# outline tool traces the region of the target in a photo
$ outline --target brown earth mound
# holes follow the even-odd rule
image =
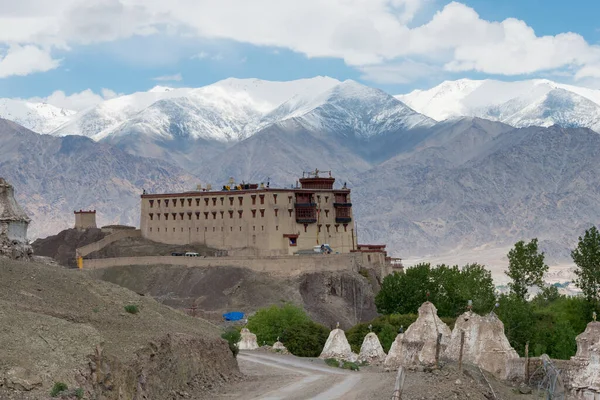
[[[332,328],[339,322],[341,327],[348,328],[359,322],[368,321],[377,315],[374,303],[374,289],[368,279],[357,273],[349,272],[328,272],[310,273],[295,277],[284,278],[237,267],[210,268],[156,265],[157,266],[133,266],[108,268],[89,272],[96,277],[128,288],[136,292],[146,294],[169,306],[183,309],[197,307],[198,313],[206,318],[213,318],[215,322],[222,321],[222,313],[230,311],[240,311],[250,314],[263,307],[290,302],[305,308],[313,320]]]
[[[208,256],[212,257],[224,253],[223,251],[211,248],[203,244],[198,243],[183,245],[173,245],[155,242],[141,237],[132,237],[118,240],[108,245],[102,249],[96,252],[91,253],[85,258],[101,258],[124,257],[157,256],[169,256],[174,252],[182,253],[189,252],[196,252],[201,256]]]
[[[50,257],[54,259],[63,266],[76,267],[75,250],[80,247],[96,242],[104,238],[107,234],[96,228],[82,230],[74,229],[69,229],[62,231],[56,235],[50,236],[46,238],[35,240],[32,244],[34,255]]]
[[[191,317],[160,304],[150,297],[145,297],[113,284],[92,279],[81,271],[0,259],[0,399],[46,399],[55,382],[64,382],[71,390],[82,388],[86,398],[107,399],[141,399],[210,398],[206,391],[238,377],[239,370],[226,342],[219,337],[219,329],[205,321]]]

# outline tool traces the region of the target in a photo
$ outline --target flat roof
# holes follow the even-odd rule
[[[287,189],[285,188],[260,188],[256,189],[227,190],[219,190],[193,191],[173,193],[155,194],[142,194],[141,198],[183,197],[197,197],[223,195],[235,196],[237,194],[257,193],[257,194],[269,192],[274,193],[280,192],[289,193],[303,193],[326,192],[339,192],[348,193],[352,190],[348,188],[344,189],[314,189],[292,188]]]

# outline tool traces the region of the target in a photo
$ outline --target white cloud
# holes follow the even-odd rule
[[[28,99],[26,101],[35,102],[43,102],[62,108],[78,111],[91,107],[101,102],[121,95],[109,89],[102,88],[100,94],[94,93],[91,89],[87,89],[78,93],[74,93],[69,95],[62,91],[56,91],[46,97],[36,97]]]
[[[0,51],[0,79],[12,75],[23,76],[38,72],[45,72],[57,68],[60,64],[60,60],[53,59],[49,53],[35,46],[31,45],[22,46],[16,45],[11,45],[4,55]]]
[[[558,32],[553,36],[539,36],[523,21],[511,18],[501,21],[489,21],[481,18],[474,9],[458,2],[447,4],[426,23],[419,26],[409,26],[426,4],[436,4],[433,0],[259,0],[241,2],[237,0],[170,0],[55,0],[51,3],[45,0],[22,0],[7,4],[0,18],[0,45],[28,47],[32,45],[47,56],[47,69],[57,63],[46,49],[60,47],[68,51],[70,46],[113,41],[137,35],[156,34],[214,39],[226,39],[249,44],[287,49],[313,57],[328,57],[341,58],[348,64],[357,67],[374,80],[391,80],[395,69],[402,77],[395,80],[409,79],[414,64],[409,60],[418,58],[422,66],[454,72],[476,71],[491,74],[517,75],[568,69],[573,77],[595,76],[600,64],[600,46],[590,44],[579,34]],[[219,55],[200,52],[193,58],[204,59],[218,59]],[[377,78],[376,71],[387,76]],[[4,76],[15,73],[5,71]]]
[[[362,74],[361,78],[365,80],[377,83],[387,83],[404,84],[412,82],[416,80],[428,77],[432,77],[440,74],[440,69],[425,63],[409,60],[396,63],[390,63],[382,65],[375,65],[360,67]]]
[[[173,75],[169,75],[161,76],[153,78],[154,81],[180,81],[183,79],[181,74],[180,73]]]

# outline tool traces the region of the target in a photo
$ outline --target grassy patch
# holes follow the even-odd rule
[[[84,390],[81,388],[77,388],[74,392],[75,396],[79,399],[83,399],[84,395]]]
[[[125,311],[131,314],[136,314],[139,312],[139,308],[137,305],[133,305],[132,304],[124,306]]]
[[[353,362],[344,361],[342,365],[342,368],[354,371],[359,371],[359,365]]]
[[[52,388],[50,394],[51,397],[56,397],[61,393],[68,390],[68,386],[65,383],[61,382],[56,382]]]
[[[339,367],[339,361],[334,358],[328,358],[323,361],[329,366],[334,367]]]

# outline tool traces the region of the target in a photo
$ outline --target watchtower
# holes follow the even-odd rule
[[[96,210],[81,210],[77,211],[74,211],[75,217],[75,229],[84,229],[97,228],[96,221]]]

